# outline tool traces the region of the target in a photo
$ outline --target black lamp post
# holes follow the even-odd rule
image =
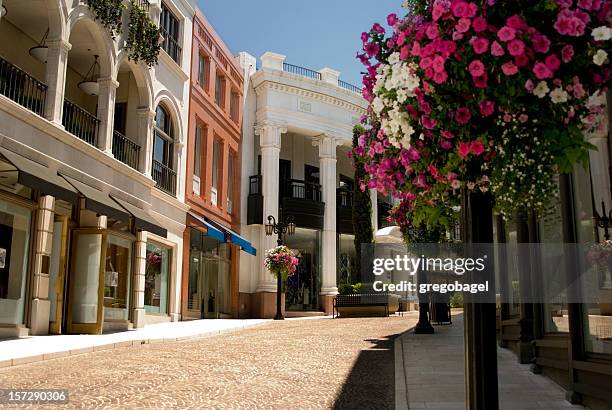
[[[292,216],[287,217],[283,223],[282,218],[282,209],[279,209],[279,221],[277,222],[274,216],[270,215],[266,218],[268,222],[265,226],[265,232],[267,236],[271,236],[274,233],[278,234],[277,241],[278,246],[283,245],[283,234],[294,235],[296,226]],[[279,271],[277,275],[277,308],[274,320],[284,320],[282,313],[281,306],[282,284],[282,276]]]
[[[601,217],[595,209],[592,210],[594,214],[593,218],[597,227],[604,229],[604,238],[609,241],[610,237],[609,229],[612,228],[612,209],[607,215],[604,201],[602,201],[602,215]]]

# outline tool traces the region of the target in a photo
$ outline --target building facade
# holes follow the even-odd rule
[[[201,12],[197,11],[193,27],[192,66],[190,88],[191,93],[185,198],[189,208],[184,236],[182,303],[182,319],[241,317],[238,300],[238,266],[240,250],[254,255],[255,251],[238,233],[240,229],[240,155],[243,90],[243,79],[242,70],[225,45]]]
[[[0,19],[0,170],[0,330],[1,336],[55,333],[99,333],[106,330],[140,327],[149,322],[179,320],[183,237],[187,207],[184,203],[190,63],[191,38],[194,4],[186,0],[126,1],[122,17],[123,33],[114,36],[99,22],[86,2],[69,0],[2,0],[3,15]],[[128,33],[131,7],[138,7],[162,30],[163,42],[158,64],[150,69],[143,63],[132,62],[123,46]]]
[[[276,236],[265,236],[264,226],[269,215],[277,219],[292,216],[297,226],[295,235],[285,237],[285,244],[297,252],[299,263],[296,273],[289,279],[285,292],[285,307],[287,311],[331,312],[331,304],[342,276],[338,271],[345,271],[354,252],[350,211],[352,204],[353,169],[347,155],[352,146],[352,129],[365,111],[366,104],[360,94],[360,89],[340,80],[340,73],[329,68],[314,71],[286,63],[283,55],[267,52],[261,58],[261,68],[257,71],[255,58],[246,53],[239,54],[240,62],[245,72],[245,106],[243,120],[241,231],[260,251],[257,257],[241,254],[239,288],[241,305],[246,313],[253,317],[273,317],[276,306],[276,280],[263,266],[263,251],[276,246]]]

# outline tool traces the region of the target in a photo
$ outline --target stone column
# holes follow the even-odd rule
[[[139,165],[139,171],[143,173],[146,176],[151,177],[152,173],[152,161],[154,137],[153,132],[155,117],[155,112],[147,108],[137,109],[138,132],[140,148]]]
[[[371,221],[373,233],[374,237],[375,236],[378,229],[378,211],[377,202],[378,194],[376,189],[369,189],[371,204],[372,211],[371,216]]]
[[[336,190],[337,186],[336,171],[337,159],[336,154],[337,140],[328,136],[322,135],[313,142],[314,145],[319,147],[320,177],[320,181],[322,186],[322,199],[325,205],[324,222],[322,238],[322,278],[321,276],[322,283],[321,292],[324,311],[328,314],[332,314],[332,297],[338,293],[336,277],[337,263],[336,256],[337,242],[336,219]]]
[[[32,335],[48,335],[49,327],[50,302],[49,300],[49,279],[50,257],[52,251],[53,233],[54,207],[54,196],[42,196],[39,200],[36,215],[34,250],[34,257],[32,269],[32,297],[30,315],[30,326]]]
[[[3,1],[1,0],[0,1],[0,21],[1,21],[3,14],[3,3],[2,5]]]
[[[133,272],[134,277],[133,282],[132,297],[133,295],[133,308],[132,321],[134,329],[144,327],[145,323],[144,296],[145,277],[146,269],[146,254],[147,232],[141,231],[138,232],[134,248],[135,252],[134,259],[135,262]]]
[[[256,124],[255,134],[259,135],[261,151],[261,166],[263,205],[263,225],[267,220],[267,216],[272,215],[278,220],[279,196],[279,162],[281,143],[281,134],[288,132],[284,125],[267,121]],[[273,317],[276,309],[276,298],[275,293],[277,289],[276,280],[273,276],[263,265],[263,258],[266,249],[271,249],[277,245],[277,235],[267,236],[262,224],[259,230],[261,249],[258,249],[259,261],[260,266],[256,268],[259,272],[254,303],[258,317]]]
[[[62,39],[47,40],[48,51],[47,53],[46,76],[45,81],[47,85],[47,91],[45,103],[45,118],[62,127],[63,108],[65,89],[66,72],[67,66],[68,54],[71,48],[71,44]]]
[[[114,79],[109,77],[98,80],[99,86],[98,107],[97,116],[101,121],[99,126],[97,138],[97,147],[109,156],[112,156],[112,140],[114,124],[114,113],[116,94],[116,90],[120,84]]]

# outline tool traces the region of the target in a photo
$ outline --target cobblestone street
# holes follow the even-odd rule
[[[403,317],[306,320],[291,320],[269,324],[228,334],[181,342],[157,343],[100,351],[76,356],[0,369],[0,388],[67,388],[70,395],[69,407],[80,408],[108,407],[119,408],[157,408],[161,407],[200,408],[353,408],[357,402],[360,408],[392,408],[394,401],[393,338],[416,324],[417,316],[413,313]]]

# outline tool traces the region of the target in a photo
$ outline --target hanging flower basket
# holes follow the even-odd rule
[[[298,263],[298,258],[294,256],[294,254],[287,246],[279,246],[265,251],[264,265],[277,279],[279,274],[280,274],[283,281],[286,281],[296,270]]]

